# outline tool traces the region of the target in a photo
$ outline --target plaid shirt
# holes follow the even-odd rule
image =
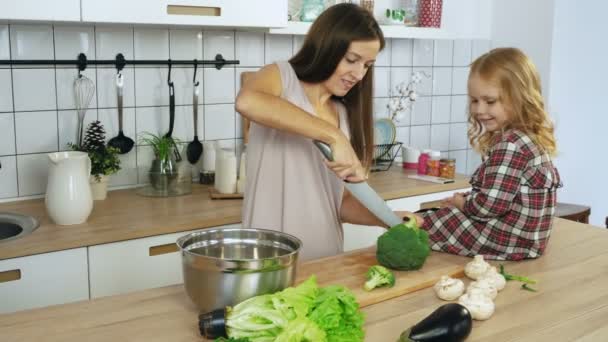
[[[466,197],[463,212],[456,208],[442,208],[434,212],[427,212],[423,214],[425,221],[422,228],[428,231],[432,249],[449,253],[468,256],[483,255],[488,259],[505,260],[519,260],[527,258],[535,258],[543,254],[549,238],[556,201],[556,189],[561,186],[559,175],[547,154],[539,150],[527,135],[517,130],[510,130],[496,138],[488,157],[474,173],[471,180],[472,190]]]

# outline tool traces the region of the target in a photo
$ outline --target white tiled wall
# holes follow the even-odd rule
[[[0,59],[75,59],[78,53],[84,52],[89,59],[114,59],[117,53],[122,53],[126,59],[214,59],[219,52],[225,59],[239,59],[239,66],[226,66],[221,70],[199,67],[197,74],[201,92],[198,135],[203,140],[217,140],[240,151],[242,142],[240,118],[234,109],[235,96],[239,89],[241,72],[255,70],[267,63],[287,59],[302,45],[303,36],[270,35],[258,32],[243,32],[194,29],[167,29],[120,26],[0,25]],[[480,161],[469,148],[466,136],[466,79],[470,60],[490,48],[486,41],[445,41],[394,39],[387,41],[386,48],[378,57],[375,70],[374,111],[375,118],[388,117],[386,106],[396,85],[409,79],[413,71],[423,71],[430,76],[418,89],[421,95],[411,112],[407,112],[397,128],[397,139],[407,145],[441,150],[444,155],[457,158],[458,172],[471,172]],[[68,149],[67,144],[75,140],[77,120],[73,91],[73,82],[78,73],[74,66],[0,66],[0,200],[44,194],[48,167],[46,153]],[[143,132],[163,133],[168,130],[169,112],[168,103],[167,66],[127,66],[124,70],[124,133],[133,138]],[[96,91],[85,119],[85,125],[99,119],[106,129],[108,140],[118,133],[115,81],[116,71],[112,66],[89,66],[83,73],[96,84]],[[171,75],[176,90],[176,119],[174,136],[187,143],[193,138],[192,97],[192,67],[173,66]],[[153,154],[148,146],[139,146],[126,155],[121,155],[122,170],[111,178],[111,186],[131,186],[146,182],[146,173]]]

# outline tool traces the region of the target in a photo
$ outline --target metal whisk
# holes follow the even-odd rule
[[[74,80],[74,89],[75,101],[76,109],[78,114],[77,143],[78,147],[81,147],[82,142],[84,117],[95,92],[95,85],[93,81],[85,76],[79,73],[78,77]]]

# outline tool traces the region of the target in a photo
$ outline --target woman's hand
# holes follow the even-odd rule
[[[341,135],[331,147],[334,161],[326,161],[326,165],[341,179],[353,183],[361,182],[367,179],[365,171],[361,163],[351,145],[349,140],[343,135]]]
[[[408,211],[394,211],[395,214],[399,217],[404,218],[404,221],[407,221],[407,219],[412,219],[412,218],[416,219],[417,223],[417,224],[420,228],[424,222],[424,218],[421,216]]]

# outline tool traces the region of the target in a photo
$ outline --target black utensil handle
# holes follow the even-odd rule
[[[123,130],[123,96],[121,92],[120,91],[118,95],[117,95],[118,115],[118,120],[119,132],[122,132]]]
[[[175,117],[175,100],[174,87],[173,83],[170,83],[169,86],[170,101],[169,104],[170,115],[169,132],[167,133],[167,137],[171,137],[173,132]]]
[[[317,147],[322,153],[327,160],[332,161],[333,161],[333,154],[329,145],[323,142],[316,140],[315,139],[314,143]]]
[[[193,114],[194,132],[194,136],[197,137],[198,135],[198,104],[199,100],[198,85],[195,85],[193,95]]]

